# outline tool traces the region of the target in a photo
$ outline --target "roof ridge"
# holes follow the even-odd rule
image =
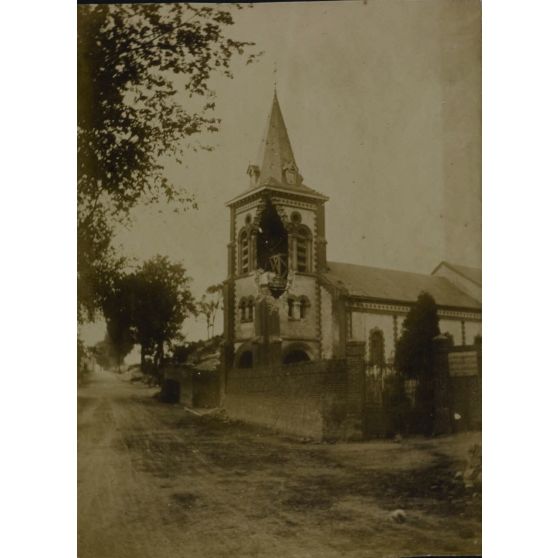
[[[363,268],[379,270],[384,271],[392,271],[398,273],[404,273],[414,275],[419,275],[427,277],[431,277],[431,274],[418,272],[419,271],[413,271],[394,269],[395,268],[382,267],[360,264],[356,264],[349,262],[335,262],[328,259],[327,264],[331,264],[346,265]]]
[[[479,286],[482,287],[482,279],[479,281],[471,277],[466,275],[465,270],[475,273],[480,273],[482,276],[482,267],[475,267],[452,263],[446,260],[442,260],[434,269],[431,273],[431,275],[434,275],[438,269],[444,265],[448,267],[453,271],[466,279]]]
[[[328,261],[328,270],[323,275],[326,280],[338,287],[341,285],[349,297],[367,298],[376,300],[397,301],[408,303],[414,302],[421,292],[429,292],[434,298],[439,306],[454,308],[470,309],[476,312],[481,310],[482,303],[474,297],[460,289],[445,277],[431,275],[427,273],[414,272],[383,268],[351,263]]]

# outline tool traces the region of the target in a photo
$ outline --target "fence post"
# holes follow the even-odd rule
[[[228,371],[233,367],[234,355],[234,344],[229,342],[223,342],[220,347],[220,358],[218,390],[218,406],[222,405],[226,394],[227,388]]]
[[[482,339],[479,337],[475,340],[474,345],[477,355],[477,366],[478,374],[475,379],[475,386],[472,405],[472,427],[476,429],[482,429]]]
[[[449,371],[448,352],[450,348],[450,342],[446,335],[439,335],[433,339],[434,355],[434,368],[433,372],[434,380],[434,400],[435,404],[434,419],[434,433],[435,435],[452,433],[452,429],[450,413],[449,388]]]
[[[346,438],[349,440],[359,440],[363,439],[364,419],[365,376],[365,365],[364,361],[365,349],[365,343],[362,341],[348,341],[346,345],[347,401],[347,412],[346,419],[347,431]]]

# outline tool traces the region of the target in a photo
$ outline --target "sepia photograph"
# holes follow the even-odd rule
[[[480,0],[339,0],[242,3],[77,3],[77,557],[82,558],[392,558],[482,555],[482,49]]]

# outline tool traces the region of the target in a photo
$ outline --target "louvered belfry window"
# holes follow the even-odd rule
[[[247,307],[246,300],[247,299],[243,298],[240,301],[239,305],[240,313],[240,318],[241,322],[245,322],[246,320],[246,313]]]
[[[310,272],[310,240],[308,231],[303,228],[298,230],[296,237],[296,270],[300,272]]]
[[[243,231],[240,236],[239,243],[239,270],[240,274],[248,273],[249,269],[249,240],[247,231]]]
[[[303,272],[307,271],[307,243],[305,239],[299,238],[297,244],[297,270]]]

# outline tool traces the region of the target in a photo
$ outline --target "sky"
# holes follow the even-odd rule
[[[294,153],[305,184],[330,197],[326,205],[327,259],[429,274],[441,260],[481,267],[481,77],[480,2],[476,0],[370,0],[366,2],[313,2],[261,4],[237,12],[232,37],[254,41],[264,53],[256,64],[233,63],[234,80],[218,77],[211,82],[216,93],[217,115],[223,120],[219,133],[200,139],[214,146],[213,152],[189,152],[183,166],[167,163],[167,176],[195,194],[199,209],[177,214],[163,203],[134,209],[131,227],[119,229],[116,243],[122,253],[141,261],[160,253],[183,263],[192,279],[192,292],[199,297],[207,287],[226,278],[226,247],[229,231],[226,202],[248,187],[247,165],[255,162],[273,97],[274,81]],[[192,341],[207,336],[203,320],[188,319],[183,333]],[[83,328],[82,335],[89,344],[103,338],[105,325],[98,323]],[[216,333],[223,326],[219,318]]]

